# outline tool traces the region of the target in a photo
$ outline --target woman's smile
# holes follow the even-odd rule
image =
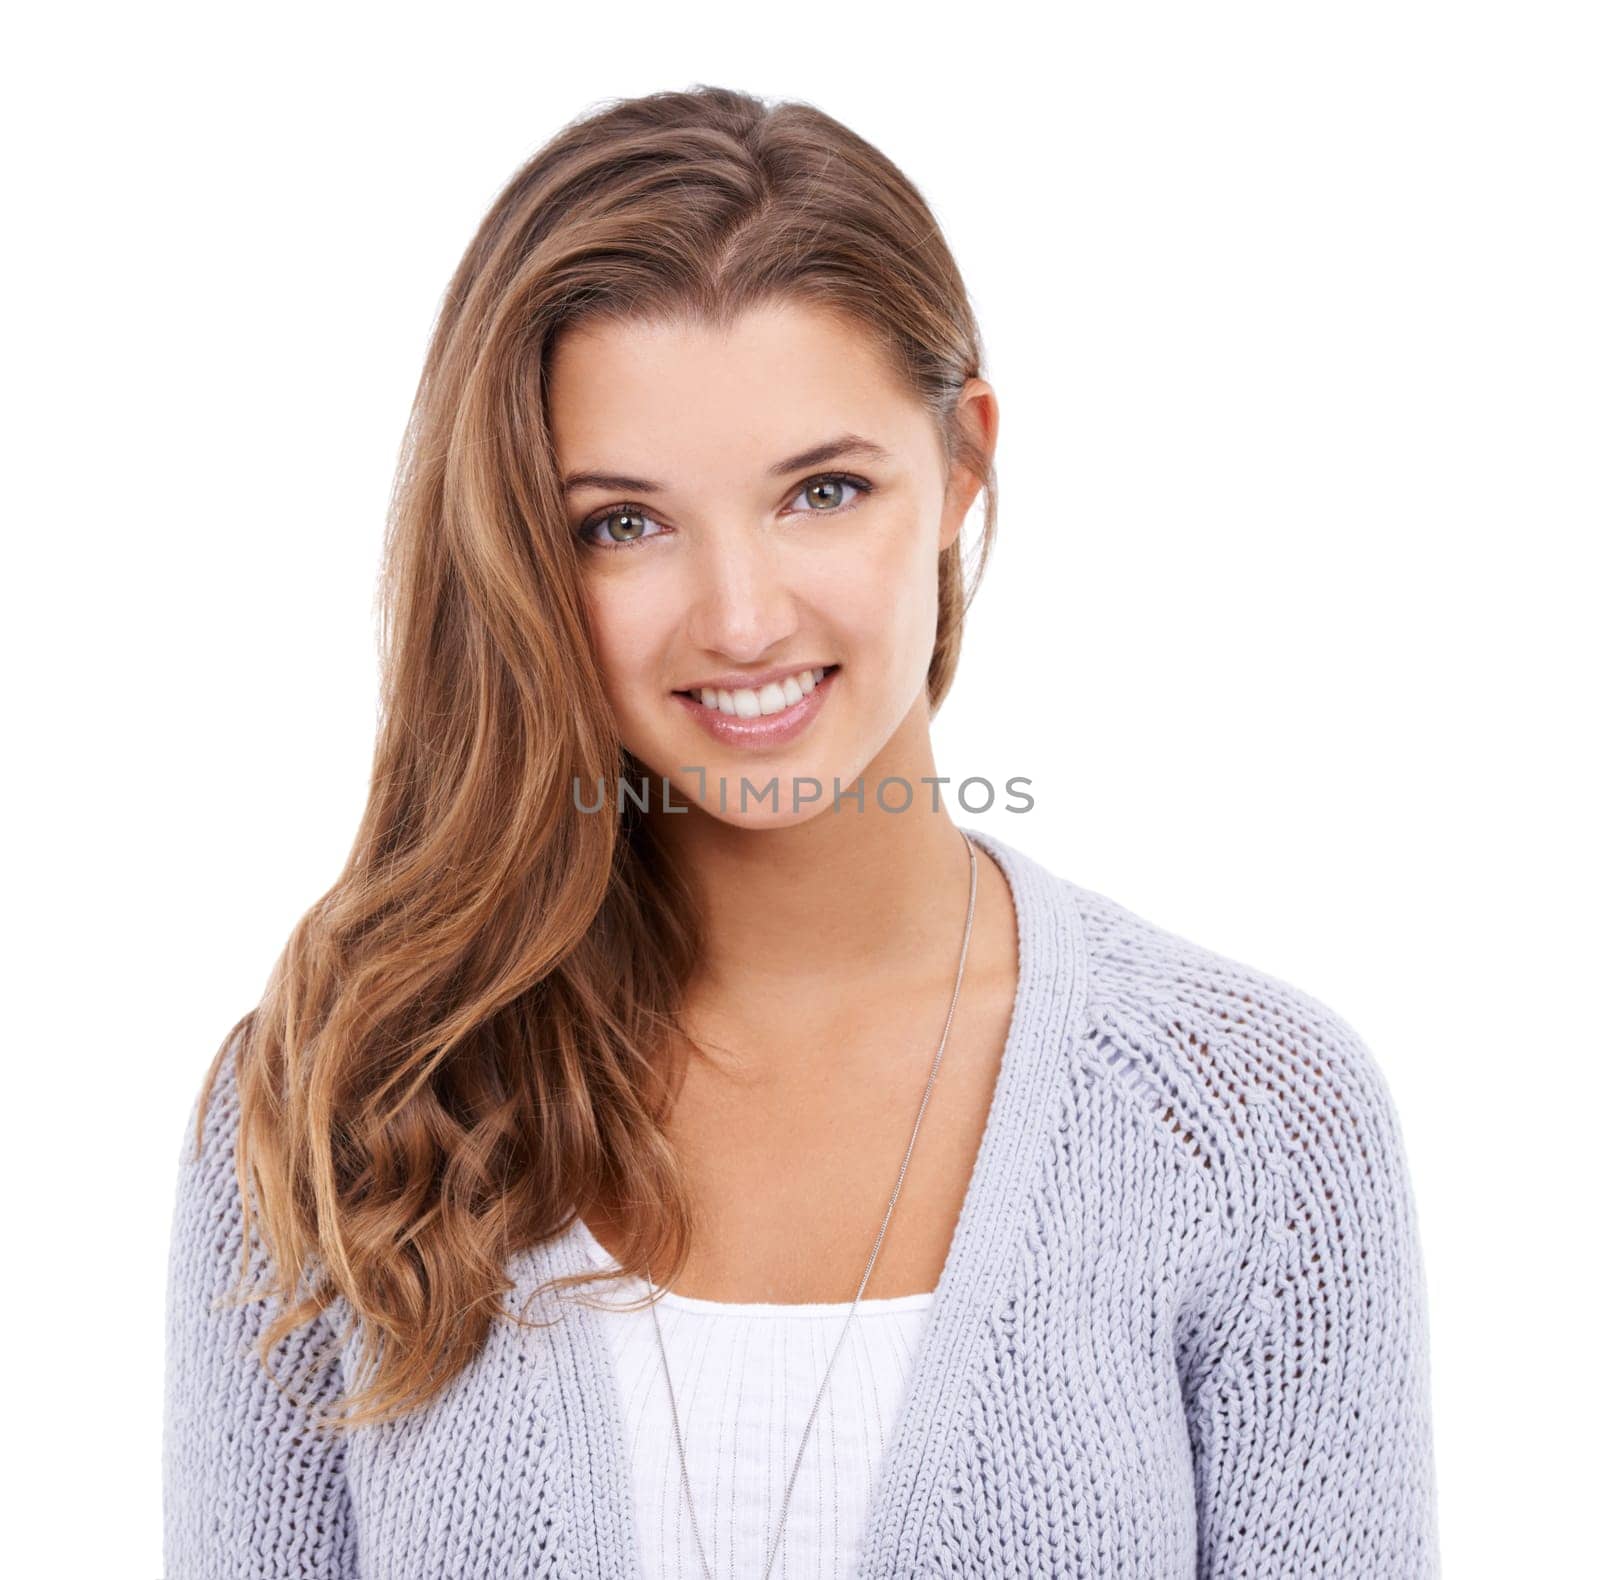
[[[676,703],[689,712],[697,724],[719,742],[757,751],[785,744],[805,730],[819,713],[832,692],[838,664],[793,670],[781,679],[770,679],[758,687],[707,686],[671,693]]]

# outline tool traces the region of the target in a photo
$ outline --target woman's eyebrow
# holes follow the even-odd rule
[[[891,453],[882,446],[861,436],[849,433],[809,448],[773,464],[768,470],[769,476],[780,477],[818,466],[847,455],[857,455],[876,460],[887,460]],[[661,492],[664,486],[652,481],[622,474],[586,470],[568,474],[563,480],[563,492],[570,493],[582,488],[590,488],[646,494]]]

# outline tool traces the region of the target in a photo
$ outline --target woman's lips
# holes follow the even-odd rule
[[[801,700],[773,714],[746,718],[731,716],[703,704],[697,696],[674,692],[673,698],[709,736],[723,744],[755,751],[767,749],[787,743],[808,727],[827,702],[839,668],[833,665]]]

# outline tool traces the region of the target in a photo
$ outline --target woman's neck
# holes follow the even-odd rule
[[[922,974],[947,974],[959,941],[969,896],[970,866],[965,843],[946,806],[935,813],[926,802],[898,815],[847,804],[788,827],[754,830],[735,827],[697,810],[670,818],[673,860],[694,887],[705,933],[695,986],[723,998],[759,1002],[801,994],[848,995],[852,986]]]

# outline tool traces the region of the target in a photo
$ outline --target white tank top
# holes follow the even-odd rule
[[[798,1305],[714,1302],[666,1292],[656,1306],[683,1430],[689,1480],[707,1562],[717,1580],[761,1580],[801,1440],[852,1303]],[[812,1422],[770,1580],[846,1580],[854,1574],[877,1468],[895,1427],[933,1292],[860,1301]],[[645,1580],[704,1580],[685,1501],[672,1416],[651,1312],[611,1310],[613,1303],[643,1296],[643,1280],[584,1290],[585,1299],[607,1305],[600,1318],[615,1367]],[[611,1270],[618,1265],[580,1218],[577,1229],[593,1263]]]

